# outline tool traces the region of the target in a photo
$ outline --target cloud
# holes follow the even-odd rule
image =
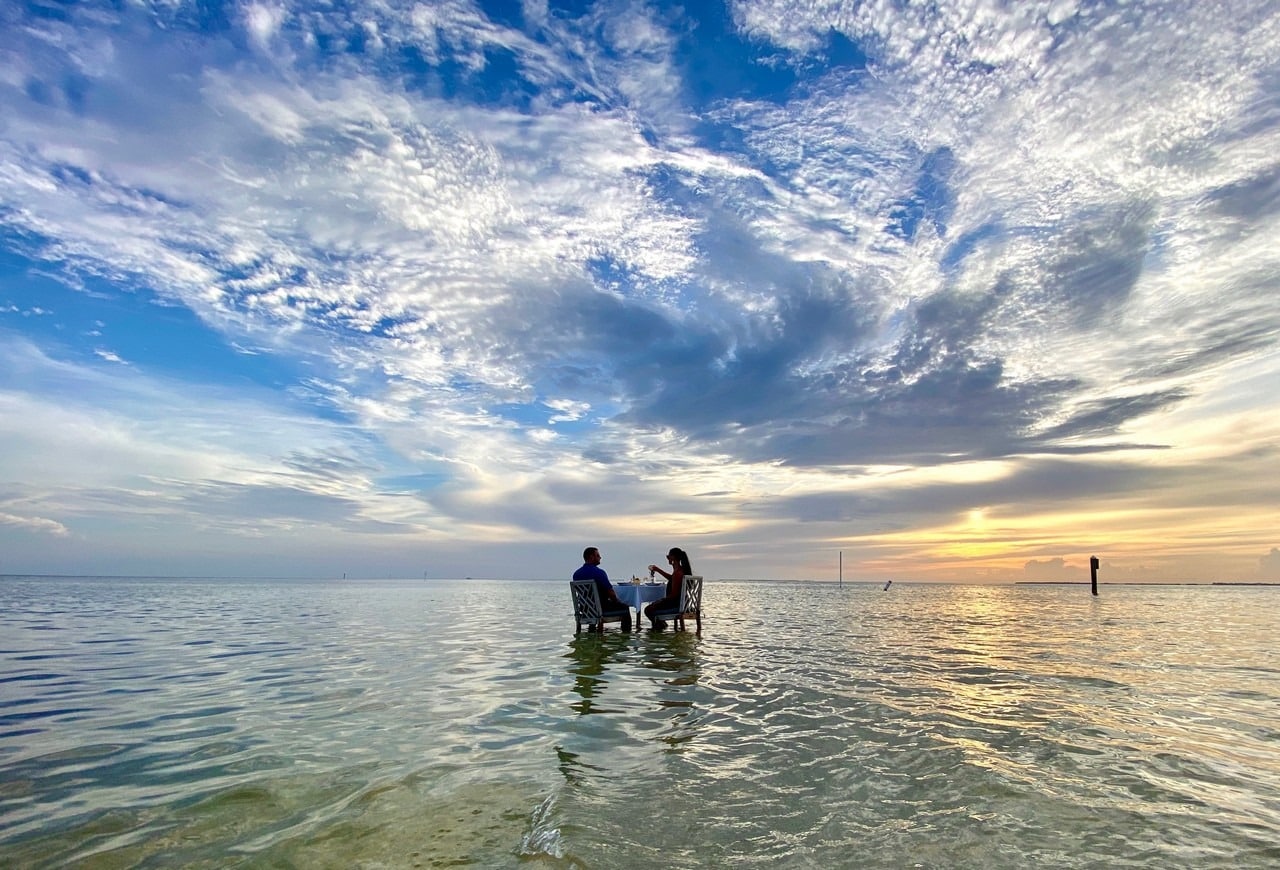
[[[1269,553],[1258,560],[1259,566],[1258,576],[1262,579],[1269,580],[1280,580],[1280,548],[1273,547]]]
[[[128,365],[119,355],[112,351],[103,349],[96,349],[94,352],[96,356],[108,362]]]
[[[17,527],[34,533],[47,534],[57,537],[64,537],[69,535],[69,530],[61,522],[41,517],[25,517],[3,512],[0,512],[0,524]]]
[[[73,457],[45,488],[13,470],[24,491],[72,513],[81,484],[95,513],[113,491],[132,509],[203,517],[221,530],[315,524],[376,535],[558,535],[625,502],[642,528],[644,515],[698,516],[730,537],[750,522],[815,525],[879,509],[903,528],[973,509],[1139,491],[1171,497],[1154,468],[1228,498],[1205,481],[1215,460],[1247,473],[1274,401],[1265,382],[1231,388],[1242,370],[1273,371],[1277,338],[1277,84],[1275,16],[1246,1],[1100,7],[1066,1],[1024,3],[993,17],[967,1],[908,7],[734,1],[725,12],[605,3],[580,13],[533,4],[499,13],[463,0],[403,7],[243,3],[224,21],[186,4],[78,4],[59,19],[10,8],[0,39],[0,214],[4,248],[86,295],[183,309],[263,375],[247,393],[159,373],[107,326],[113,349],[88,348],[118,373],[79,364],[78,348],[26,316],[26,342],[6,353],[38,378],[4,381],[6,408],[49,425],[4,424],[10,455],[39,463],[42,435]],[[1248,409],[1249,445],[1199,450],[1201,417],[1226,388]],[[44,310],[14,294],[9,314]]]
[[[261,3],[250,3],[243,6],[242,10],[245,26],[249,33],[251,39],[261,50],[267,50],[272,40],[279,31],[286,15],[285,9],[279,6]]]
[[[1030,580],[1049,581],[1079,580],[1089,576],[1087,568],[1083,569],[1069,565],[1062,557],[1045,560],[1031,560],[1025,563],[1023,570],[1025,577]]]

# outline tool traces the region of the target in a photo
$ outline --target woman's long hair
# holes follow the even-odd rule
[[[688,576],[692,574],[692,568],[687,553],[678,547],[672,547],[667,555],[677,557],[680,567],[684,576]]]

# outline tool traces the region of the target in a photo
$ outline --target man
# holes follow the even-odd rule
[[[598,548],[588,547],[583,551],[584,565],[575,571],[572,579],[576,581],[587,580],[594,580],[597,586],[604,613],[606,616],[622,615],[621,630],[629,632],[631,628],[631,614],[629,606],[619,600],[605,571],[599,567],[601,557]]]

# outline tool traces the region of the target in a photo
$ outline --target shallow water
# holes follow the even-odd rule
[[[1280,589],[1248,587],[1104,587],[1096,599],[1082,586],[869,586],[707,581],[703,632],[574,634],[567,582],[433,581],[374,582],[7,578],[0,581],[0,866],[593,867],[1258,867],[1280,867]]]

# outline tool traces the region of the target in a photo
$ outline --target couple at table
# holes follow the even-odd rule
[[[644,610],[644,614],[650,620],[652,629],[660,631],[666,628],[666,622],[659,618],[658,614],[677,610],[679,606],[683,579],[692,573],[688,555],[681,548],[672,547],[665,558],[673,569],[669,572],[655,565],[649,565],[651,576],[656,572],[667,579],[664,597],[649,604]],[[609,616],[620,615],[622,631],[631,631],[631,620],[630,607],[619,599],[604,569],[600,568],[601,556],[597,547],[588,547],[583,551],[584,565],[573,574],[574,581],[590,579],[596,581],[605,615]]]

